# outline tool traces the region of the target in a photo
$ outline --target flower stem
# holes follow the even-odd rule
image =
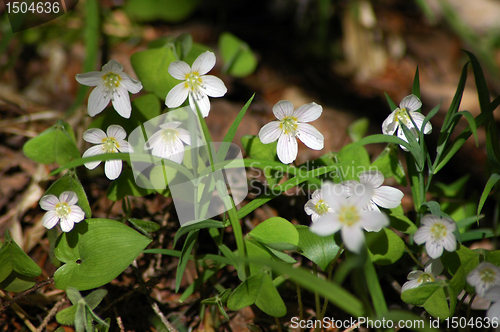
[[[405,247],[405,248],[408,253],[410,256],[419,267],[424,268],[425,266],[420,262],[418,260],[409,249],[406,244]]]
[[[299,283],[296,283],[297,293],[297,298],[299,309],[299,321],[303,321],[303,305],[301,293],[301,289]],[[299,332],[302,332],[302,327],[299,327]]]

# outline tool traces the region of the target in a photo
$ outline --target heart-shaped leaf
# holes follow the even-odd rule
[[[6,229],[5,236],[5,241],[0,249],[0,282],[4,281],[10,274],[14,271],[21,275],[28,277],[35,277],[40,275],[42,271],[38,265],[17,245],[10,235],[9,231]]]
[[[254,304],[260,309],[268,315],[276,317],[283,317],[286,313],[286,307],[273,282],[268,273],[262,272],[257,274],[253,275],[248,278],[235,289],[230,296],[227,303],[228,308],[232,310],[238,310],[251,305]]]
[[[46,130],[36,137],[28,141],[23,147],[23,151],[27,157],[41,164],[51,164],[55,162],[60,165],[64,165],[72,160],[80,158],[80,153],[75,144],[74,134],[70,125],[62,121],[58,121],[57,124]]]
[[[260,242],[265,244],[282,243],[287,243],[292,245],[297,246],[299,242],[299,234],[297,230],[292,223],[285,219],[280,217],[273,217],[266,220],[255,227],[248,235],[249,237],[257,239]]]
[[[379,265],[388,265],[397,261],[403,255],[405,248],[405,243],[400,237],[391,230],[383,227],[382,230],[378,232],[366,232],[366,240],[371,258],[373,262]]]
[[[76,225],[71,232],[61,234],[56,243],[55,254],[58,259],[66,264],[59,268],[54,275],[55,286],[60,289],[65,289],[70,286],[80,290],[85,290],[102,286],[117,277],[142,251],[152,241],[129,227],[119,222],[111,220],[97,218],[95,219],[87,219]]]
[[[225,32],[220,35],[218,46],[225,64],[224,69],[229,74],[236,77],[244,77],[253,73],[257,66],[257,58],[248,45],[248,44],[238,38],[232,34],[227,32]]]
[[[330,263],[337,255],[340,249],[340,248],[336,243],[333,235],[325,237],[317,235],[309,231],[309,227],[302,225],[295,225],[296,228],[299,234],[299,241],[298,246],[301,254],[309,259],[325,271]]]

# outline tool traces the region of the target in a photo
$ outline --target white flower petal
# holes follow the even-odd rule
[[[400,102],[399,106],[402,110],[404,108],[408,111],[415,111],[421,108],[422,104],[419,98],[412,94],[408,96],[407,96]]]
[[[396,130],[398,127],[398,123],[399,122],[395,121],[395,114],[398,109],[397,110],[392,112],[384,121],[382,125],[382,130],[383,134],[388,135],[393,135]]]
[[[105,163],[105,173],[106,177],[110,180],[114,180],[120,176],[122,169],[122,160],[107,160]]]
[[[182,61],[175,61],[169,64],[168,71],[173,78],[180,80],[186,80],[187,76],[191,73],[191,68],[186,62]]]
[[[412,271],[408,274],[407,278],[408,280],[417,279],[423,274],[425,273],[419,270],[416,271]]]
[[[104,85],[99,85],[92,91],[89,97],[88,104],[88,112],[91,117],[93,117],[103,111],[109,103],[111,99],[111,95],[106,93]]]
[[[359,177],[359,182],[371,184],[374,188],[377,188],[381,186],[384,181],[384,177],[382,173],[378,171],[370,170],[372,171],[366,171],[360,174]]]
[[[205,93],[201,92],[200,91],[201,98],[196,100],[190,92],[189,97],[189,102],[191,109],[196,113],[194,114],[198,114],[196,109],[197,105],[200,111],[200,112],[203,117],[207,117],[209,115],[210,109],[210,102],[208,97]]]
[[[293,116],[296,117],[298,122],[309,122],[313,121],[317,119],[321,116],[323,110],[321,106],[313,102],[308,104],[303,105],[298,108],[293,112]]]
[[[422,129],[423,122],[425,118],[426,117],[422,114],[418,112],[409,112],[409,114],[417,126],[418,130],[421,131]],[[426,134],[429,134],[432,130],[432,125],[429,123],[431,122],[427,122],[423,131],[425,135]]]
[[[125,73],[121,73],[121,80],[120,85],[123,85],[125,89],[129,91],[130,93],[135,94],[139,92],[143,87],[140,81],[134,79]]]
[[[127,134],[125,130],[119,125],[110,125],[107,129],[106,134],[107,132],[107,137],[113,138],[117,140],[123,140],[126,138]]]
[[[431,239],[431,234],[429,228],[424,226],[421,226],[414,235],[414,242],[419,245],[420,245],[427,241]]]
[[[353,227],[348,227],[344,226],[341,230],[342,239],[346,248],[350,251],[354,253],[360,253],[364,243],[365,239],[363,231],[359,228],[355,226]]]
[[[60,224],[61,228],[63,231],[64,232],[69,232],[73,229],[74,225],[74,222],[68,219],[62,218]]]
[[[277,119],[281,120],[286,117],[292,115],[294,111],[294,107],[292,103],[290,101],[286,100],[282,100],[277,103],[273,106],[273,113],[276,117]]]
[[[75,223],[79,223],[80,222],[85,218],[85,214],[81,207],[77,205],[73,205],[72,207],[71,205],[71,211],[68,217],[69,220]]]
[[[308,147],[314,150],[319,150],[323,149],[324,145],[324,138],[322,134],[316,128],[309,124],[305,123],[297,123],[297,131],[296,136]]]
[[[134,152],[133,148],[132,147],[127,141],[123,140],[117,140],[118,147],[119,152],[126,153],[130,153]]]
[[[427,254],[432,258],[436,259],[440,257],[442,257],[441,256],[443,252],[443,247],[440,243],[432,241],[427,241],[425,246]]]
[[[293,162],[296,158],[298,153],[298,146],[296,138],[294,136],[282,134],[278,139],[277,150],[277,154],[280,161],[284,164],[289,164]]]
[[[430,259],[427,263],[425,269],[425,271],[433,276],[437,276],[441,274],[444,269],[444,267],[440,259]]]
[[[114,72],[112,73],[120,74],[122,71],[123,73],[123,67],[117,60],[113,59],[106,64],[102,67],[102,71],[107,73],[108,72]]]
[[[198,73],[198,75],[204,75],[210,71],[215,65],[216,61],[216,57],[214,53],[209,51],[206,51],[198,56],[196,60],[193,62],[192,69],[193,72]]]
[[[493,303],[487,311],[486,315],[493,323],[494,321],[494,319],[500,319],[500,301],[498,302]]]
[[[83,139],[87,142],[94,144],[102,144],[104,140],[106,140],[108,136],[107,136],[105,132],[99,128],[91,128],[87,130],[86,130],[83,135]]]
[[[374,194],[372,197],[373,202],[379,206],[387,209],[394,208],[398,207],[401,203],[401,201],[404,195],[402,191],[398,189],[388,186],[382,186],[374,190]]]
[[[265,144],[268,144],[277,140],[280,136],[282,132],[280,128],[280,122],[278,121],[272,121],[261,128],[258,135],[261,142]]]
[[[105,153],[104,152],[101,145],[96,145],[98,146],[94,146],[85,151],[82,156],[83,158],[97,155],[101,154]],[[95,169],[101,162],[102,161],[94,161],[90,162],[87,162],[83,165],[87,168],[91,170]]]
[[[179,139],[187,145],[191,145],[191,137],[190,132],[183,128],[178,128],[177,130]]]
[[[210,75],[206,75],[201,77],[202,80],[204,85],[204,89],[203,89],[206,94],[211,97],[221,97],[225,95],[227,91],[227,89],[223,81],[219,78],[215,76]]]
[[[50,194],[44,196],[40,199],[39,204],[42,209],[47,211],[54,210],[56,205],[60,202],[58,198],[54,195]]]
[[[405,284],[404,283],[401,289],[401,292],[403,292],[407,290],[415,288],[421,285],[421,283],[416,279],[412,280],[407,281]]]
[[[129,93],[125,87],[121,86],[119,86],[114,94],[114,99],[113,97],[112,103],[115,109],[122,117],[126,118],[130,118],[131,112],[132,109],[130,100]]]
[[[386,214],[378,211],[365,211],[360,214],[360,218],[359,223],[365,230],[373,232],[378,232],[384,227],[389,226],[389,219]]]
[[[61,193],[59,197],[60,202],[62,203],[64,202],[68,204],[69,205],[74,205],[78,202],[78,198],[75,192],[71,191],[66,191],[62,193]]]
[[[343,185],[339,184],[335,184],[332,182],[327,182],[323,184],[321,189],[323,198],[330,208],[334,211],[340,211],[340,209],[348,203],[347,193],[346,189]]]
[[[318,214],[316,210],[315,203],[311,200],[308,200],[304,206],[304,210],[308,216],[309,215]]]
[[[78,74],[77,74],[75,78],[80,84],[88,86],[96,86],[104,83],[103,76],[102,72],[98,71],[94,71],[86,73]]]
[[[484,297],[486,300],[493,301],[500,301],[500,286],[492,286],[485,295]]]
[[[170,108],[175,108],[180,106],[188,97],[189,91],[189,87],[186,86],[186,83],[183,82],[178,84],[168,92],[165,102],[165,105]]]
[[[59,221],[60,220],[55,211],[53,210],[46,212],[42,220],[42,225],[48,229],[52,229]]]
[[[342,224],[335,220],[334,220],[332,215],[325,215],[319,217],[315,222],[311,224],[309,228],[311,232],[320,236],[328,236],[333,234],[340,230],[342,226]]]

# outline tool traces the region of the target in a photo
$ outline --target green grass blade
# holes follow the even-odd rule
[[[417,66],[415,74],[414,79],[412,90],[412,94],[416,95],[420,100],[420,92],[419,75],[419,71],[418,66]]]
[[[477,210],[477,215],[479,216],[486,200],[488,197],[491,191],[496,184],[500,179],[500,174],[495,173],[491,175],[486,184],[482,194],[481,195]]]

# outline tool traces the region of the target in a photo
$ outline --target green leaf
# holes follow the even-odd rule
[[[21,274],[13,271],[9,276],[0,283],[0,289],[10,292],[21,292],[33,287],[35,284],[34,278],[27,276]]]
[[[176,244],[179,238],[183,235],[193,230],[195,230],[207,228],[224,228],[224,224],[222,222],[214,220],[208,219],[210,220],[205,220],[197,223],[185,226],[182,226],[177,232],[174,238],[174,242],[173,246],[175,247]]]
[[[479,257],[478,253],[460,244],[456,251],[451,253],[444,250],[441,260],[445,268],[453,277],[449,284],[454,290],[458,294],[466,285],[466,277],[479,263]],[[468,291],[473,291],[472,287]]]
[[[389,219],[390,217],[390,225],[397,230],[402,232],[406,234],[414,234],[418,229],[414,223],[410,219],[404,215],[404,211],[401,205],[396,208],[390,210]]]
[[[38,163],[45,164],[51,164],[55,162],[61,165],[63,165],[75,159],[80,158],[80,153],[75,144],[74,134],[69,124],[59,120],[58,123],[46,130],[36,137],[28,141],[23,147],[23,151],[26,156]]]
[[[340,248],[336,243],[333,236],[321,237],[309,231],[309,227],[302,225],[295,225],[299,235],[299,241],[298,246],[301,254],[315,263],[322,269],[326,271],[331,261],[338,255]]]
[[[223,32],[219,38],[218,46],[223,60],[225,63],[223,70],[230,75],[237,77],[244,77],[253,73],[257,66],[257,59],[247,43],[244,42],[229,32]]]
[[[358,119],[351,124],[347,129],[347,132],[352,141],[354,142],[358,141],[365,136],[369,127],[369,122],[368,118],[364,117],[359,119]]]
[[[408,311],[404,310],[391,310],[383,315],[378,316],[376,319],[381,321],[384,319],[387,321],[392,321],[396,327],[399,322],[403,321],[422,322],[418,324],[413,324],[411,330],[423,332],[439,332],[440,330],[434,327],[436,321],[432,321],[432,325],[428,320],[422,320],[422,317]]]
[[[5,241],[0,249],[0,282],[4,281],[10,275],[12,271],[16,272],[20,275],[28,277],[35,277],[40,275],[42,271],[38,265],[22,250],[12,238],[8,230],[5,231]]]
[[[134,227],[140,231],[145,235],[148,236],[149,233],[152,233],[157,231],[160,229],[160,225],[158,223],[151,221],[142,220],[133,218],[128,219],[128,220]]]
[[[416,71],[414,76],[414,80],[412,88],[412,93],[420,99],[420,92],[419,75],[419,71],[417,66]]]
[[[391,112],[395,110],[397,107],[398,109],[398,107],[387,94],[388,93],[385,93],[386,99],[389,105],[389,107],[391,111]]]
[[[345,146],[341,149],[337,155],[337,158],[339,166],[339,171],[336,173],[340,175],[342,181],[351,180],[358,180],[358,174],[368,170],[370,165],[370,159],[366,149],[362,146],[354,145],[357,143],[352,143]]]
[[[394,178],[397,182],[403,186],[407,184],[405,172],[402,164],[398,156],[398,152],[394,144],[389,144],[382,152],[372,164],[371,167],[372,169],[376,169],[381,172],[385,178],[395,177]]]
[[[92,217],[90,205],[85,191],[76,174],[72,173],[67,173],[62,177],[52,184],[47,190],[45,194],[46,195],[52,194],[58,197],[62,192],[69,191],[73,191],[77,195],[78,199],[77,203],[82,209],[85,213],[86,218]]]
[[[71,300],[73,305],[60,311],[56,315],[56,319],[59,324],[64,325],[68,325],[70,326],[75,325],[75,316],[77,308],[78,301],[74,300],[76,298],[81,299],[80,293],[75,289],[69,286],[66,291],[68,296]],[[89,294],[84,298],[84,302],[89,306],[91,310],[95,309],[102,300],[106,295],[107,291],[103,289],[98,289]],[[73,299],[69,295],[73,293]]]
[[[194,230],[190,231],[183,246],[181,255],[178,264],[176,274],[176,287],[175,291],[178,292],[182,278],[192,251],[196,242],[200,230]]]
[[[238,310],[254,304],[265,313],[271,316],[278,317],[283,317],[286,313],[286,306],[273,283],[273,282],[268,273],[262,272],[257,274],[253,275],[248,278],[233,291],[230,296],[227,303],[228,308],[232,310]]]
[[[371,259],[375,263],[379,265],[387,265],[392,264],[399,260],[405,251],[405,243],[400,237],[391,230],[383,227],[382,230],[378,232],[366,232],[366,239]]]
[[[58,259],[66,264],[59,268],[54,275],[55,286],[60,289],[65,289],[70,286],[80,290],[85,290],[102,286],[117,277],[138,255],[152,241],[129,227],[119,222],[111,220],[97,218],[95,219],[87,219],[77,224],[71,232],[61,234],[56,243],[55,254]]]
[[[128,0],[124,8],[131,19],[140,22],[149,22],[159,20],[171,23],[176,23],[185,20],[196,8],[198,6],[199,0]]]
[[[477,214],[478,216],[481,212],[485,202],[488,197],[488,196],[493,188],[500,179],[500,174],[495,173],[491,175],[486,184],[480,199],[479,204],[477,210]]]
[[[279,217],[272,217],[257,225],[253,230],[249,232],[248,236],[257,238],[261,242],[266,244],[269,243],[287,243],[292,244],[296,246],[299,242],[299,236],[298,232],[294,226],[287,220],[283,218]]]
[[[146,91],[154,92],[160,100],[164,100],[171,89],[176,85],[180,83],[180,81],[172,77],[168,72],[168,68],[171,62],[176,61],[176,58],[171,48],[163,47],[161,48],[156,48],[143,51],[133,54],[130,60],[134,70]],[[136,1],[142,3],[142,0]]]
[[[250,135],[244,135],[241,139],[242,146],[248,156],[252,159],[263,160],[276,161],[277,155],[276,149],[277,145],[277,141],[267,144],[261,142],[258,136]]]
[[[122,199],[126,196],[141,197],[146,196],[154,192],[152,189],[146,189],[137,185],[136,180],[132,171],[128,166],[124,165],[122,172],[118,179],[112,181],[107,191],[107,198],[113,201],[117,201]],[[141,175],[140,175],[143,182],[148,181]]]
[[[402,300],[407,303],[422,306],[431,315],[442,320],[450,317],[453,313],[456,301],[456,294],[449,294],[450,298],[454,297],[455,301],[451,300],[449,306],[447,299],[448,295],[445,290],[451,291],[451,289],[439,283],[427,283],[418,287],[407,290],[402,293]]]

